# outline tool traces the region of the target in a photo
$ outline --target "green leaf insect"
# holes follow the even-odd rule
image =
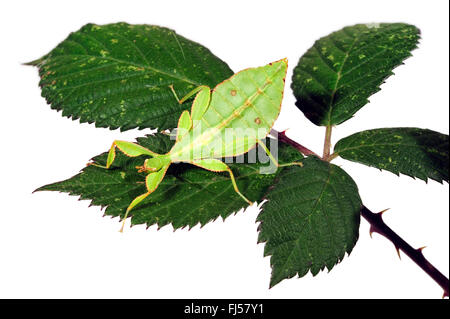
[[[170,151],[165,154],[158,154],[146,148],[134,143],[123,141],[114,141],[108,154],[106,166],[100,166],[109,169],[114,160],[116,155],[115,151],[116,147],[127,156],[134,157],[143,155],[151,157],[144,161],[143,166],[136,167],[139,171],[148,173],[145,180],[147,192],[135,198],[128,206],[122,225],[121,232],[129,212],[150,194],[155,191],[163,179],[171,163],[183,162],[192,164],[204,169],[215,172],[225,172],[229,173],[233,187],[237,194],[251,206],[252,202],[239,191],[232,170],[218,158],[237,156],[246,153],[259,143],[272,161],[277,167],[296,165],[303,165],[299,162],[279,164],[264,144],[260,140],[268,135],[280,112],[287,66],[287,59],[282,59],[262,67],[245,69],[219,84],[212,90],[206,86],[198,86],[179,101],[173,85],[170,86],[176,100],[181,104],[195,95],[190,114],[186,109],[180,116],[176,133],[176,142]]]

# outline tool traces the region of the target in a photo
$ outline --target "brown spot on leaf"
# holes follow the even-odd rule
[[[232,96],[236,96],[236,92],[237,94],[236,90],[231,90],[231,92],[230,92]]]
[[[261,125],[261,121],[259,117],[255,118],[254,122],[259,125],[260,123]]]

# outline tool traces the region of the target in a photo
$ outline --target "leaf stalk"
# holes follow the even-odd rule
[[[275,137],[280,141],[293,147],[299,151],[301,153],[306,156],[308,156],[312,155],[317,157],[320,158],[320,156],[306,147],[287,137],[285,133],[285,131],[279,132],[275,129],[271,129],[270,134],[271,135]]]
[[[330,161],[331,140],[332,131],[332,127],[333,126],[330,125],[326,126],[325,138],[324,142],[323,157],[322,157],[324,161]]]

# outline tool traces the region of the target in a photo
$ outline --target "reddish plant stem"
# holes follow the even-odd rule
[[[382,213],[372,213],[367,207],[363,206],[361,210],[361,216],[365,218],[370,224],[370,233],[375,232],[380,234],[392,242],[397,250],[397,251],[401,250],[409,257],[424,271],[444,290],[443,297],[449,297],[449,279],[446,277],[425,258],[422,252],[422,248],[415,249],[399,236],[389,227],[384,222],[382,218]],[[289,145],[295,148],[306,156],[313,155],[319,157],[318,155],[302,145],[288,138],[284,132],[278,132],[272,129],[271,134],[277,136],[280,141]]]
[[[302,153],[303,155],[308,156],[313,155],[318,157],[321,158],[321,157],[312,151],[300,144],[291,139],[286,136],[285,131],[279,132],[273,129],[270,132],[271,135],[275,137],[280,141],[284,143],[292,146]]]

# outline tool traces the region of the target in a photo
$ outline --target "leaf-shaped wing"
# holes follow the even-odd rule
[[[149,226],[156,224],[160,227],[171,223],[175,229],[185,227],[193,227],[198,224],[203,225],[220,217],[225,218],[244,207],[245,203],[242,199],[234,190],[228,174],[215,173],[187,164],[172,164],[158,189],[130,212],[132,225],[145,224]],[[123,217],[126,209],[132,200],[137,196],[146,192],[144,183],[146,175],[137,172],[136,167],[143,164],[145,157],[130,158],[117,151],[117,156],[112,166],[109,170],[93,166],[86,167],[78,174],[70,179],[41,187],[38,191],[58,191],[80,196],[80,199],[92,200],[92,205],[106,207],[105,215]],[[252,164],[236,163],[229,165],[236,176],[238,187],[249,199],[257,201],[262,199],[268,188],[273,182],[276,175],[260,174],[259,168],[269,164]],[[166,153],[173,146],[173,141],[163,134],[158,134],[137,139],[139,144],[161,154]],[[295,149],[285,145],[280,145],[278,150],[280,162],[291,162],[303,158]],[[106,164],[107,153],[94,157],[95,163]]]
[[[215,56],[203,46],[187,39],[166,28],[149,25],[132,25],[123,23],[104,25],[87,24],[78,31],[73,33],[48,54],[30,64],[38,66],[41,79],[42,94],[53,109],[62,110],[62,115],[85,122],[94,123],[99,127],[119,128],[123,131],[134,128],[157,128],[161,129],[174,128],[182,111],[190,107],[189,103],[179,105],[168,85],[173,85],[178,95],[182,96],[197,86],[202,85],[214,86],[233,74],[227,64]]]
[[[358,232],[360,217],[361,202],[356,184],[343,170],[332,164],[322,161],[314,156],[310,156],[302,161],[304,167],[292,167],[281,172],[273,188],[267,196],[268,201],[263,207],[258,219],[261,223],[259,227],[259,242],[265,242],[264,256],[271,255],[272,276],[270,284],[271,288],[282,280],[296,276],[303,277],[309,270],[314,275],[326,267],[331,270],[335,264],[342,260],[346,252],[350,253],[358,238]]]
[[[292,82],[292,89],[297,100],[296,105],[313,124],[326,126],[339,124],[349,119],[362,107],[368,103],[368,97],[380,90],[379,86],[383,83],[386,78],[393,74],[392,70],[404,60],[411,55],[411,51],[416,48],[420,37],[420,31],[414,26],[401,23],[394,23],[390,24],[360,24],[342,29],[320,39],[302,56],[294,71]]]
[[[361,163],[370,166],[389,171],[397,175],[400,173],[426,181],[430,178],[439,182],[445,181],[449,182],[449,137],[450,136],[426,129],[412,128],[383,128],[359,132],[342,139],[336,144],[334,149],[335,153],[345,159]]]
[[[172,158],[179,161],[188,161],[193,159],[229,157],[245,153],[256,145],[257,141],[268,134],[279,114],[283,97],[285,76],[287,71],[287,60],[283,59],[258,68],[250,68],[239,72],[216,86],[212,92],[211,101],[207,110],[198,124],[194,123],[194,129],[171,149]]]

